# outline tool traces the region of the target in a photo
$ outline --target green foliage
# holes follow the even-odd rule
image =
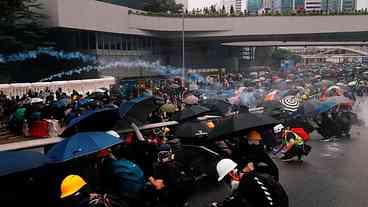
[[[0,53],[6,53],[19,51],[33,49],[37,47],[47,45],[47,42],[45,38],[46,34],[46,29],[42,26],[42,22],[46,17],[38,12],[43,6],[36,0],[0,0]]]
[[[234,15],[235,13],[235,11],[233,5],[231,5],[230,10],[230,15]]]
[[[144,4],[143,5],[143,9],[147,11],[154,12],[165,12],[163,13],[169,12],[174,13],[178,13],[182,12],[183,6],[182,4],[176,4],[175,0],[145,0]]]

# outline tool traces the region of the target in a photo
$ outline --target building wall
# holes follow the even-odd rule
[[[321,0],[305,0],[305,11],[321,11]]]

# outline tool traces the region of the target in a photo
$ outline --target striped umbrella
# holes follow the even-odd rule
[[[280,102],[283,106],[286,111],[289,111],[294,112],[298,110],[300,104],[298,99],[294,96],[288,96],[284,97],[284,98],[280,100]]]

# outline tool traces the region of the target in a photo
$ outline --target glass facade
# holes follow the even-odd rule
[[[160,49],[160,42],[158,39],[149,37],[132,35],[118,34],[91,31],[77,30],[56,30],[53,35],[56,43],[58,47],[67,50],[91,50],[122,51],[138,51],[142,50],[147,51],[152,51],[152,53],[157,53]]]
[[[252,13],[254,13],[258,12],[259,8],[260,10],[262,6],[262,1],[260,0],[248,0],[247,10]]]
[[[326,10],[333,11],[342,11],[340,10],[347,11],[351,11],[356,9],[357,2],[355,1],[357,0],[322,0],[322,10],[328,11]]]

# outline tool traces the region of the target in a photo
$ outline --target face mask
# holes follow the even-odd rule
[[[239,185],[240,182],[235,180],[232,180],[230,184],[231,190],[232,192],[238,189]]]

